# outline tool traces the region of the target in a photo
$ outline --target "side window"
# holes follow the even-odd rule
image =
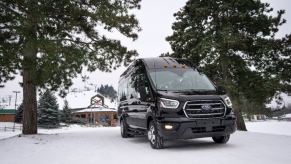
[[[147,78],[145,73],[141,74],[138,74],[137,78],[140,80],[138,80],[139,82],[136,89],[138,94],[141,101],[152,101],[152,95],[150,87],[150,82],[149,84],[148,78]]]
[[[138,98],[138,97],[134,84],[135,75],[133,74],[131,74],[128,79],[128,92],[127,99],[133,99]]]
[[[146,75],[146,71],[144,66],[143,63],[139,62],[136,63],[136,68],[135,70],[130,77],[129,83],[128,85],[129,97],[127,98],[133,99],[131,98],[139,99],[142,101],[151,101],[152,99],[152,94],[150,88],[150,84],[148,79]]]
[[[123,101],[126,100],[127,90],[127,81],[128,80],[124,79],[120,81],[118,91],[118,99],[119,101]]]

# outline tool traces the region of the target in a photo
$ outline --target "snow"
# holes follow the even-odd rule
[[[93,112],[106,111],[115,111],[117,110],[103,107],[99,106],[101,107],[89,108],[88,108],[74,112],[75,113],[89,112]]]
[[[12,129],[14,125],[14,123],[12,122],[0,122],[0,140],[6,138],[12,137],[21,133],[20,128],[18,128],[22,125],[17,123],[16,122],[15,127],[16,127],[14,131],[12,131]],[[6,127],[6,131],[5,129]]]
[[[90,105],[91,97],[92,97],[98,94],[98,93],[93,90],[87,90],[75,89],[75,90],[69,93],[68,94],[65,98],[61,98],[61,97],[57,95],[57,98],[60,109],[62,109],[64,102],[64,100],[67,100],[70,108],[76,109],[77,108],[85,108],[89,106]],[[104,100],[105,105],[106,105],[110,108],[116,108],[117,105],[116,102],[111,102],[111,100],[110,99],[105,97]]]
[[[15,98],[16,100],[16,108],[17,107],[21,104],[22,100],[22,98],[21,93],[18,93],[17,98],[17,100],[16,97],[17,96],[13,93],[12,93],[9,95],[1,96],[0,99],[0,109],[15,109]]]
[[[250,122],[246,122],[246,124],[248,131],[253,132],[265,133],[269,134],[286,135],[291,136],[291,122],[283,121],[277,121],[273,120],[275,121],[266,121]]]
[[[287,109],[291,109],[291,95],[289,94],[284,93],[280,93],[280,97],[282,98],[282,102],[283,102],[281,105],[276,103],[276,99],[277,98],[273,97],[270,103],[265,105],[267,106],[265,107],[269,107],[273,110],[277,110],[278,108],[280,109],[284,107],[284,105]]]
[[[78,164],[83,163],[92,164],[98,163],[123,164],[137,163],[141,164],[158,163],[165,163],[169,164],[176,163],[196,163],[211,164],[215,163],[219,164],[234,163],[238,164],[253,163],[271,164],[276,163],[285,164],[289,164],[291,160],[290,152],[291,136],[276,135],[250,132],[237,132],[232,135],[230,141],[225,145],[214,144],[210,138],[187,140],[178,140],[166,142],[166,148],[161,150],[153,150],[145,137],[139,137],[123,139],[120,135],[119,128],[106,128],[82,127],[74,124],[73,126],[59,129],[49,130],[40,129],[38,135],[25,135],[20,137],[16,136],[0,140],[0,145],[1,163],[10,164],[20,163],[27,164],[31,163],[54,164]],[[286,126],[288,122],[280,122],[282,126]],[[290,125],[284,129],[290,132]],[[248,128],[250,124],[257,125],[257,123],[248,123]],[[271,125],[275,122],[265,122]],[[274,126],[269,127],[274,129]]]

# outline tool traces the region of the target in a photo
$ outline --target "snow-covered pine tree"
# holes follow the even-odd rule
[[[59,108],[56,97],[48,90],[46,91],[45,91],[43,95],[42,94],[39,100],[38,113],[38,121],[39,125],[46,127],[55,127],[59,126],[59,114],[58,110]]]
[[[17,109],[15,118],[15,122],[20,123],[22,122],[23,115],[23,111],[24,107],[23,109],[23,103],[21,103],[21,104]]]
[[[66,100],[64,101],[63,114],[63,121],[68,124],[69,123],[73,122],[72,121],[72,115],[71,110],[68,104],[68,101]]]
[[[291,64],[290,52],[291,34],[285,36],[281,38],[275,37],[279,29],[286,21],[283,17],[285,10],[280,10],[275,14],[271,14],[273,11],[269,3],[265,3],[259,0],[199,0],[201,1],[188,0],[183,8],[174,14],[176,20],[172,25],[173,34],[165,39],[170,43],[173,52],[162,55],[169,56],[176,58],[185,58],[191,61],[213,80],[216,84],[224,86],[232,100],[234,111],[237,117],[237,126],[239,130],[247,130],[241,113],[250,113],[246,108],[244,101],[259,113],[264,108],[270,97],[273,97],[274,93],[279,90],[291,90],[291,77],[290,62]]]
[[[97,90],[97,92],[98,92],[104,96],[110,98],[111,102],[113,102],[117,97],[117,92],[113,87],[113,86],[107,84],[103,86],[102,84]]]

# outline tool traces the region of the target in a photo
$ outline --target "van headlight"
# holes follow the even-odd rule
[[[179,104],[179,101],[170,99],[162,98],[160,98],[160,107],[165,108],[175,109],[178,108]]]
[[[228,96],[224,98],[224,101],[227,107],[232,108],[232,103],[229,97]]]

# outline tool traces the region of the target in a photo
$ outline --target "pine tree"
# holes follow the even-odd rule
[[[106,33],[114,31],[134,40],[137,39],[137,33],[140,29],[138,22],[131,10],[140,8],[139,4],[140,0],[116,0],[112,1],[104,0],[22,0],[18,1],[8,0],[0,0],[0,87],[9,80],[14,79],[16,73],[20,71],[23,78],[23,92],[24,102],[23,134],[37,134],[36,92],[38,88],[48,88],[52,90],[60,89],[62,97],[72,84],[72,78],[76,77],[85,67],[89,71],[101,70],[102,71],[110,71],[117,68],[122,64],[126,65],[132,61],[133,57],[137,55],[136,50],[128,50],[120,41],[106,37]]]
[[[243,101],[254,105],[259,109],[264,108],[264,104],[274,95],[275,91],[290,88],[291,62],[289,45],[291,41],[290,35],[279,39],[274,37],[279,27],[287,21],[282,18],[285,11],[280,9],[275,16],[271,16],[272,9],[268,3],[263,3],[259,0],[226,0],[222,1],[216,0],[205,0],[195,1],[189,0],[183,8],[175,14],[176,20],[172,27],[174,33],[165,39],[170,43],[173,53],[163,54],[178,58],[186,58],[192,61],[199,67],[214,81],[218,84],[225,86],[232,99],[237,119],[238,130],[246,130],[245,124],[241,114]]]
[[[106,97],[109,97],[111,100],[111,102],[115,101],[113,100],[117,98],[117,91],[112,87],[114,86],[110,86],[107,84],[103,86],[102,84],[97,90],[97,91]]]
[[[20,123],[22,122],[23,114],[23,103],[21,103],[21,104],[17,109],[15,118],[15,122]]]
[[[68,124],[69,123],[73,122],[72,121],[72,115],[71,110],[68,104],[68,101],[66,100],[64,101],[63,114],[63,121]]]
[[[38,112],[38,121],[39,125],[41,125],[45,127],[55,127],[59,126],[59,120],[60,122],[59,115],[59,106],[58,106],[56,97],[48,90],[46,90],[41,96],[39,101]]]

